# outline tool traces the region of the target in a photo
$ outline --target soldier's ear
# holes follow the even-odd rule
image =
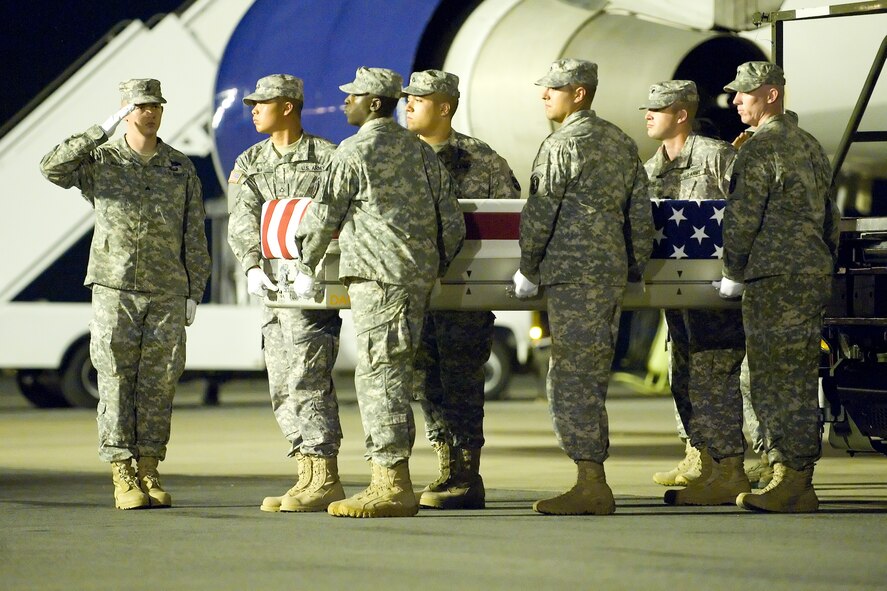
[[[583,86],[576,86],[574,89],[574,102],[578,104],[578,103],[582,103],[585,99],[587,95],[587,89]]]
[[[439,112],[442,117],[445,117],[450,114],[452,108],[449,102],[441,102],[439,105]]]
[[[378,97],[374,97],[371,99],[370,106],[370,111],[372,112],[376,112],[380,110],[382,105],[381,99]]]

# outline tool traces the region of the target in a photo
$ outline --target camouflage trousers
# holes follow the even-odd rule
[[[422,332],[422,328],[431,282],[422,282],[418,285],[394,285],[356,278],[346,280],[355,327],[358,359],[355,371],[355,385],[367,447],[367,458],[382,466],[391,467],[410,456],[415,437],[415,424],[410,404],[414,397],[414,362]]]
[[[671,389],[682,426],[692,445],[699,449],[707,449],[711,456],[716,459],[744,454],[745,440],[742,432],[743,408],[740,380],[742,362],[745,355],[745,340],[740,310],[692,310],[665,310],[670,339]]]
[[[750,396],[750,383],[747,354],[743,359],[740,374],[740,389],[742,397],[743,431],[747,437],[755,454],[761,455],[765,449],[763,429],[754,412]],[[676,403],[674,410],[677,433],[684,442],[689,439]]]
[[[481,448],[484,444],[483,427],[484,405],[484,366],[492,351],[494,314],[486,311],[434,311],[426,313],[420,346],[416,358],[416,394],[424,414],[427,438],[431,441],[471,449]]]
[[[751,399],[757,416],[763,426],[770,463],[778,462],[798,471],[814,463],[821,455],[821,416],[818,405],[818,372],[823,308],[830,293],[830,279],[827,275],[797,274],[768,277],[747,282],[743,298],[743,313],[747,342],[751,387]]]
[[[743,360],[740,376],[740,386],[743,402],[743,430],[750,441],[754,453],[760,455],[765,451],[765,442],[763,428],[754,411],[751,399],[750,384],[750,378],[748,366],[748,358],[746,354]]]
[[[297,452],[328,457],[337,455],[342,437],[336,394],[332,379],[332,371],[338,352],[341,318],[336,310],[315,310],[295,308],[266,308],[263,313],[263,350],[268,376],[272,409],[282,433],[291,444],[290,457]]]
[[[583,284],[558,284],[545,287],[548,300],[548,311],[552,342],[546,387],[555,433],[561,447],[573,461],[586,460],[602,463],[608,456],[609,439],[608,420],[605,403],[618,329],[624,287]]]
[[[90,325],[90,356],[98,375],[99,400],[97,414],[100,459],[108,462],[143,457],[164,459],[170,435],[172,404],[177,383],[184,369],[186,341],[185,328],[185,298],[181,296],[158,295],[119,290],[93,284],[92,289],[93,318]]]

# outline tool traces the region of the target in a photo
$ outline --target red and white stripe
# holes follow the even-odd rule
[[[308,198],[291,198],[267,201],[263,206],[261,221],[261,245],[263,257],[267,259],[298,259],[300,255],[295,236],[298,227],[312,201]]]

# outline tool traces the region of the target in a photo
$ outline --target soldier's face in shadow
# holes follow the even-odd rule
[[[663,140],[676,136],[678,125],[678,111],[673,105],[659,109],[647,109],[645,117],[648,138],[649,137],[656,140]]]
[[[368,94],[355,95],[350,93],[345,99],[345,105],[344,110],[348,124],[360,127],[367,121],[372,111],[371,107],[373,96]]]
[[[272,99],[265,101],[260,101],[255,103],[251,111],[252,115],[252,120],[257,132],[268,134],[286,127],[285,114],[291,109],[290,102],[280,99]]]
[[[134,131],[145,137],[152,137],[157,135],[161,123],[163,111],[163,106],[158,103],[145,103],[136,105],[134,110],[125,118],[131,132]]]

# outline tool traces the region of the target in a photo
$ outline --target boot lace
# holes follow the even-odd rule
[[[700,461],[700,451],[694,447],[690,446],[688,448],[684,458],[679,463],[677,467],[680,473],[685,473],[699,467]]]
[[[127,485],[131,488],[139,488],[139,486],[135,476],[130,466],[120,462],[116,462],[113,464],[119,480]]]

